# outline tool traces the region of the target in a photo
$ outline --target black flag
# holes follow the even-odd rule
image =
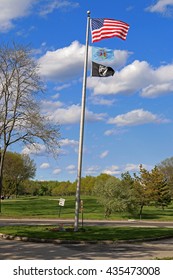
[[[95,77],[93,76],[98,77],[104,77],[113,76],[115,72],[111,67],[105,66],[101,64],[96,63],[92,61],[92,76]]]

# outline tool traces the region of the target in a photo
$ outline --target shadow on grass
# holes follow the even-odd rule
[[[85,231],[78,230],[78,232],[70,231],[58,231],[51,230],[59,226],[54,226],[13,226],[1,227],[0,232],[6,234],[31,238],[51,239],[68,240],[95,241],[99,241],[112,240],[110,241],[123,240],[137,239],[152,238],[169,237],[173,236],[173,228],[153,228],[119,227],[106,227],[92,226],[84,227]]]

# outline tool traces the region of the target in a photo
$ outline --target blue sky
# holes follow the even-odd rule
[[[139,164],[143,164],[145,168],[150,169],[165,159],[173,156],[173,110],[172,106],[173,96],[173,60],[172,53],[173,45],[172,41],[173,35],[173,0],[147,0],[143,1],[129,0],[120,1],[110,0],[103,2],[98,1],[38,0],[0,0],[0,31],[1,42],[9,42],[13,41],[31,46],[40,65],[40,74],[46,85],[46,92],[41,98],[40,104],[43,113],[50,117],[51,123],[60,123],[61,145],[58,160],[53,159],[52,155],[47,155],[44,145],[40,145],[40,150],[36,152],[33,148],[24,145],[12,146],[13,151],[27,153],[35,160],[37,167],[36,180],[75,180],[77,176],[79,130],[85,45],[87,14],[87,10],[91,11],[91,18],[110,18],[117,19],[127,22],[130,26],[126,41],[116,38],[106,39],[92,45],[90,33],[89,44],[89,52],[86,107],[86,118],[84,136],[84,146],[82,176],[90,175],[96,176],[102,172],[117,176],[126,171],[135,172],[139,169]],[[114,50],[115,60],[109,64],[115,71],[114,77],[102,78],[91,77],[90,72],[92,46],[109,48]]]

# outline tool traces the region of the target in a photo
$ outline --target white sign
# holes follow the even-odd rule
[[[61,198],[59,200],[59,206],[64,206],[65,202],[65,199]]]

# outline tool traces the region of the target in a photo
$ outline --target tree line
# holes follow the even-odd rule
[[[141,218],[144,206],[152,205],[163,209],[169,205],[173,196],[173,157],[161,162],[160,164],[149,171],[140,164],[139,172],[132,175],[128,172],[122,173],[120,179],[107,174],[101,174],[95,177],[93,176],[86,176],[81,179],[81,195],[92,195],[96,196],[98,201],[104,208],[105,217],[109,217],[113,212],[124,212],[135,213],[139,212]],[[3,176],[3,187],[2,192],[4,197],[24,195],[37,196],[68,196],[75,195],[76,191],[76,181],[72,182],[68,181],[34,181],[33,179],[35,175],[36,169],[34,161],[30,159],[28,155],[23,155],[11,152],[7,152],[5,158]]]

